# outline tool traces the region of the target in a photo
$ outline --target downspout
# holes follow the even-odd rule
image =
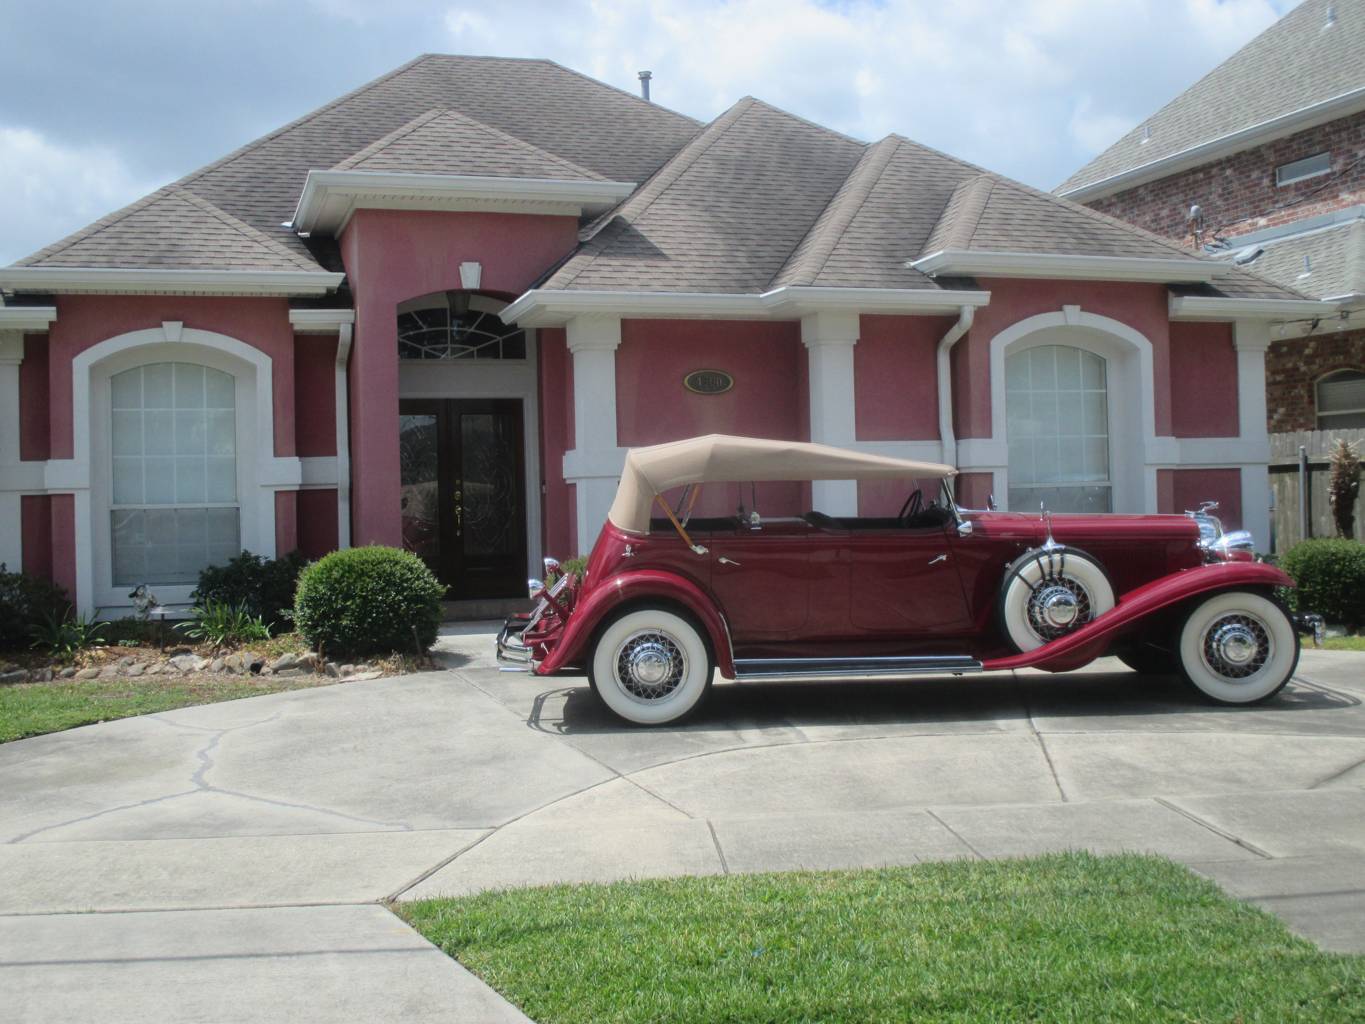
[[[958,319],[941,340],[937,349],[937,388],[939,423],[943,462],[956,468],[957,462],[956,442],[953,427],[953,415],[951,381],[950,352],[955,343],[971,328],[974,318],[974,307],[963,305],[960,310]]]

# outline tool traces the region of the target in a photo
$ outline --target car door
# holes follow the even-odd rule
[[[813,532],[808,524],[798,521],[766,522],[756,530],[741,525],[729,533],[716,532],[706,541],[710,549],[712,589],[727,620],[735,647],[778,641],[789,641],[803,634],[811,614],[812,583],[820,568],[812,564]]]
[[[850,618],[856,630],[863,634],[883,634],[896,637],[945,636],[970,632],[972,621],[959,577],[952,522],[941,526],[914,528],[892,527],[853,531],[849,537],[849,584]]]

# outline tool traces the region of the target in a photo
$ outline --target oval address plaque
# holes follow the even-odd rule
[[[713,369],[700,369],[688,373],[684,378],[684,386],[692,392],[705,395],[718,395],[729,391],[734,385],[734,378],[725,371]]]

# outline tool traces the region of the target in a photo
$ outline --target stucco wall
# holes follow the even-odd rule
[[[1169,382],[1172,435],[1178,437],[1230,437],[1239,435],[1237,379],[1237,359],[1231,324],[1181,322],[1170,324],[1170,367]]]
[[[1157,471],[1158,513],[1177,514],[1198,508],[1203,501],[1211,500],[1219,502],[1218,516],[1227,530],[1241,529],[1243,525],[1242,510],[1241,470],[1236,468],[1161,469]]]
[[[857,440],[909,440],[938,438],[938,415],[936,353],[938,342],[954,324],[956,318],[865,315],[860,317],[860,338],[854,349],[856,432]]]

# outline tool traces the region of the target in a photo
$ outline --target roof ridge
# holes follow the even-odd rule
[[[639,103],[654,109],[660,109],[690,121],[700,127],[707,123],[669,107],[644,98],[623,88],[614,85],[548,58],[537,58],[545,63],[594,84],[617,92]]]
[[[364,147],[342,161],[333,166],[332,170],[347,170],[385,150],[400,140],[416,133],[424,127],[444,118],[449,118],[478,128],[524,151],[538,156],[592,180],[600,181],[607,180],[600,174],[506,132],[466,113],[450,107],[435,107]]]
[[[243,236],[295,264],[301,269],[312,270],[318,269],[317,264],[302,258],[278,241],[223,210],[204,197],[188,189],[175,189],[169,193],[168,198],[182,198]]]
[[[818,262],[807,276],[811,284],[820,275],[845,232],[874,190],[902,142],[891,134],[867,147],[838,190],[795,246],[768,284],[770,288],[790,270],[795,274],[799,271],[790,265],[809,238],[810,250],[803,254],[801,262],[805,264]]]
[[[580,240],[583,248],[578,251],[587,257],[579,268],[561,284],[567,285],[588,268],[605,247],[595,243],[617,222],[629,223],[641,216],[717,141],[749,110],[755,101],[750,97],[744,97],[706,125],[668,160],[635,192],[588,229],[590,233]]]
[[[963,179],[953,188],[923,247],[926,254],[940,250],[969,248],[995,185],[995,176],[984,172]]]
[[[863,147],[871,145],[866,141],[836,130],[751,95],[746,95],[742,100],[748,100],[753,104],[782,115],[816,129],[824,134],[835,136]]]

